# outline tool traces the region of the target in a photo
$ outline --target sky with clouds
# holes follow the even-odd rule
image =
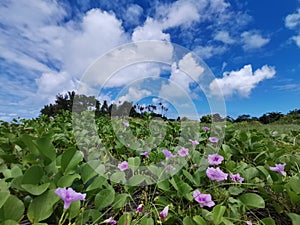
[[[233,117],[243,114],[258,116],[268,112],[280,112],[285,113],[300,107],[300,0],[287,1],[275,0],[248,1],[228,0],[179,0],[175,1],[123,0],[118,1],[104,0],[1,0],[0,6],[0,120],[8,121],[15,117],[32,118],[38,116],[42,107],[54,101],[56,94],[78,89],[79,85],[89,91],[88,84],[82,84],[82,77],[100,57],[110,57],[111,51],[129,43],[139,43],[143,41],[164,41],[173,43],[192,52],[174,56],[175,48],[167,44],[160,48],[145,46],[141,49],[132,49],[124,56],[119,48],[120,65],[136,58],[136,50],[148,56],[161,58],[161,62],[141,62],[129,65],[114,72],[109,79],[104,80],[99,71],[110,71],[113,61],[95,68],[91,73],[98,73],[89,81],[101,85],[102,91],[97,98],[112,101],[131,101],[142,104],[155,103],[161,100],[167,107],[174,108],[183,116],[196,118],[193,112],[195,108],[199,116],[210,113],[212,104],[218,104],[221,93],[225,103],[227,114]]]

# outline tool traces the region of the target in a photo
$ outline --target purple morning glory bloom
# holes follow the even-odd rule
[[[188,155],[189,153],[189,149],[185,148],[181,148],[181,149],[177,151],[179,152],[177,152],[179,156],[184,157]]]
[[[235,182],[242,183],[244,180],[244,178],[239,175],[241,174],[230,174],[230,176],[231,180]]]
[[[136,208],[136,212],[142,213],[144,207],[143,204],[141,204]]]
[[[270,170],[273,171],[280,173],[282,176],[285,176],[286,174],[284,170],[286,164],[285,163],[283,164],[275,164],[275,167],[270,167]]]
[[[218,138],[214,137],[209,137],[209,139],[208,140],[212,143],[216,143],[220,140]]]
[[[205,131],[209,131],[210,129],[211,128],[205,126],[201,128]]]
[[[144,152],[139,155],[144,156],[147,158],[149,157],[149,155],[150,151],[145,151],[147,152]]]
[[[165,220],[168,215],[169,206],[166,206],[159,214],[160,218],[164,220],[164,218]]]
[[[75,191],[71,188],[67,188],[66,187],[62,188],[58,188],[55,190],[55,194],[57,194],[64,202],[64,209],[68,209],[73,201],[81,200],[85,200],[86,194],[79,193]]]
[[[216,180],[218,182],[222,181],[227,179],[228,175],[229,174],[224,173],[219,167],[215,168],[211,167],[208,167],[206,171],[207,176],[212,180]]]
[[[193,147],[199,144],[200,143],[196,140],[189,139],[189,140],[192,144]]]
[[[118,164],[118,168],[122,171],[124,171],[128,169],[129,168],[128,163],[127,161],[123,161],[122,163]]]
[[[111,216],[110,218],[103,221],[103,223],[107,223],[111,225],[116,225],[117,223],[116,219],[115,221]]]
[[[129,127],[129,122],[123,122],[123,126],[125,127]]]
[[[172,157],[175,157],[171,152],[165,149],[161,151],[163,152],[162,153],[165,155],[166,159],[167,160]]]
[[[224,159],[224,157],[216,153],[214,154],[212,154],[208,155],[208,163],[211,165],[217,165],[221,164]]]
[[[200,207],[205,207],[203,206],[211,207],[215,205],[215,204],[212,200],[212,198],[210,194],[200,194],[202,193],[198,190],[195,190],[193,193],[194,200],[198,202],[200,205]]]

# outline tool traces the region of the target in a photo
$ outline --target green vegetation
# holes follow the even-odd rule
[[[235,224],[294,224],[300,224],[300,130],[296,125],[262,124],[257,122],[227,123],[224,140],[208,139],[212,135],[218,137],[218,124],[214,130],[203,129],[203,124],[193,121],[165,121],[157,120],[146,113],[143,118],[128,118],[112,119],[102,115],[92,122],[89,111],[74,115],[72,119],[70,111],[61,111],[53,118],[43,115],[38,118],[30,120],[20,119],[11,123],[0,122],[0,224],[39,224],[99,224],[103,222],[114,225],[114,219],[120,224],[176,224],[193,225],[216,224],[224,225]],[[71,188],[86,198],[82,201],[74,201],[68,209],[64,210],[64,201],[54,192],[59,188]],[[207,168],[213,170],[218,167],[226,176],[217,181],[208,174]],[[219,165],[209,165],[208,157],[214,153],[224,158]],[[244,180],[235,180],[230,176],[239,174]],[[275,164],[285,165],[284,170],[276,170]],[[122,168],[117,165],[126,161]],[[112,156],[117,162],[110,160]],[[195,196],[198,191],[202,195]]]

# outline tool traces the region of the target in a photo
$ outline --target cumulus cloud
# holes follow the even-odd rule
[[[235,94],[244,97],[248,97],[253,89],[257,86],[257,84],[266,79],[270,79],[274,76],[276,72],[275,68],[265,65],[259,69],[258,69],[253,72],[251,65],[246,65],[238,71],[224,72],[223,74],[223,78],[217,78],[212,81],[210,85],[210,90],[212,95],[219,96],[219,91],[221,88],[224,97],[229,97]]]
[[[285,26],[288,28],[292,29],[297,28],[300,24],[300,9],[298,9],[296,13],[290,14],[285,18]]]
[[[223,54],[227,49],[227,48],[223,46],[218,46],[208,45],[206,46],[197,46],[194,50],[195,53],[199,56],[204,59],[208,59],[214,56]]]
[[[262,47],[270,42],[270,38],[266,38],[262,36],[262,35],[255,31],[246,31],[241,34],[242,41],[244,50],[248,50],[261,48]]]
[[[226,44],[233,44],[235,41],[232,39],[227,31],[220,31],[214,36],[214,40],[220,41]]]
[[[147,90],[143,89],[138,89],[131,87],[129,87],[128,92],[126,95],[119,97],[117,101],[124,102],[126,101],[133,102],[140,100],[143,98],[148,96],[151,95],[151,92]]]
[[[292,39],[293,40],[295,41],[298,47],[300,47],[300,35],[296,36],[293,36]]]

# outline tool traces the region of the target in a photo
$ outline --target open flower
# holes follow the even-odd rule
[[[67,188],[66,187],[62,188],[58,188],[55,190],[55,194],[57,194],[64,202],[64,209],[68,209],[73,201],[81,200],[85,200],[86,194],[79,193],[75,191],[71,188]]]
[[[162,153],[165,155],[166,159],[167,160],[172,157],[175,157],[171,152],[165,149],[161,151],[163,152]]]
[[[189,140],[192,144],[193,147],[199,144],[200,143],[196,140],[189,139]]]
[[[205,131],[209,131],[210,129],[211,128],[205,126],[201,128]]]
[[[124,171],[128,169],[129,168],[128,163],[127,161],[123,161],[122,163],[118,164],[118,168],[122,171]]]
[[[214,137],[209,137],[209,139],[208,140],[212,143],[216,143],[220,140],[218,138]]]
[[[230,176],[231,180],[235,182],[242,183],[244,180],[244,178],[239,175],[241,174],[230,174]]]
[[[165,220],[168,215],[169,206],[166,206],[159,214],[160,218],[164,220],[164,218]]]
[[[147,159],[149,156],[150,151],[149,150],[140,154],[141,156],[145,156]]]
[[[286,164],[285,163],[283,164],[275,164],[275,167],[270,167],[270,170],[273,171],[280,173],[282,176],[285,176],[286,174],[284,170]]]
[[[221,164],[224,159],[224,157],[216,153],[214,154],[212,154],[208,155],[208,163],[211,165],[217,165]]]
[[[103,221],[103,223],[106,223],[112,225],[116,225],[117,223],[116,219],[115,221],[111,216],[110,218]]]
[[[228,175],[229,174],[224,173],[219,167],[215,168],[211,167],[208,167],[206,171],[207,176],[212,180],[216,180],[218,182],[222,181],[227,179]]]
[[[182,157],[184,157],[188,155],[189,153],[189,149],[185,148],[181,148],[181,149],[177,151],[178,155]]]
[[[198,202],[200,205],[200,207],[205,207],[203,206],[211,207],[215,205],[215,204],[212,200],[212,198],[210,194],[200,194],[202,193],[198,190],[195,190],[193,193],[194,200]]]
[[[129,127],[129,122],[123,122],[123,126],[125,127]]]

